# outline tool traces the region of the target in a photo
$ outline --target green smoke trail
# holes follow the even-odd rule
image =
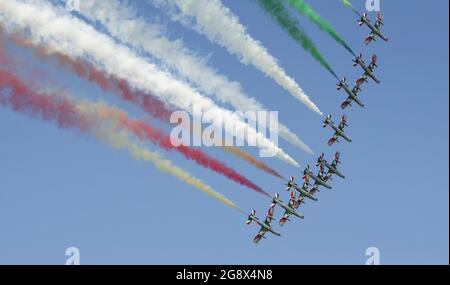
[[[341,0],[342,3],[349,8],[354,12],[359,15],[360,15],[360,13],[354,9],[351,3],[347,0]]]
[[[297,10],[297,11],[306,16],[323,31],[329,34],[334,40],[340,44],[345,48],[354,56],[356,56],[352,49],[348,45],[344,40],[333,28],[329,22],[324,19],[317,13],[306,3],[302,0],[288,0],[291,6]]]
[[[340,0],[344,3],[343,4],[352,9],[353,9],[352,5],[351,4],[348,0]]]
[[[289,33],[291,37],[295,40],[317,60],[324,67],[334,76],[338,78],[334,71],[318,50],[312,41],[299,27],[298,23],[295,19],[291,17],[287,10],[279,0],[258,0],[261,7],[265,9],[278,23],[285,31]]]

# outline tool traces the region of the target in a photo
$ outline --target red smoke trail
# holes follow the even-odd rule
[[[170,123],[170,117],[174,110],[174,107],[160,100],[155,96],[151,94],[147,94],[143,92],[134,90],[125,80],[117,78],[113,75],[109,75],[104,72],[99,70],[90,63],[81,59],[75,60],[64,54],[46,47],[36,45],[30,41],[26,40],[20,34],[13,34],[9,37],[18,45],[24,46],[33,50],[38,57],[56,59],[56,62],[62,66],[70,70],[82,78],[94,83],[105,91],[112,93],[126,101],[139,106],[143,111],[164,122]],[[0,40],[3,33],[2,27],[0,25]]]
[[[32,115],[37,116],[47,121],[52,120],[56,121],[60,128],[76,128],[83,132],[88,131],[92,125],[90,121],[83,117],[77,110],[76,106],[71,102],[61,97],[58,97],[47,94],[36,94],[30,89],[17,77],[13,74],[0,68],[0,88],[9,88],[10,92],[9,96],[5,95],[4,92],[0,92],[0,104],[7,105],[16,112],[30,113]]]
[[[9,106],[15,111],[27,113],[40,117],[45,120],[55,120],[61,128],[74,127],[79,129],[84,132],[89,130],[92,125],[90,120],[78,111],[77,107],[74,103],[67,99],[62,97],[49,94],[39,94],[35,93],[22,82],[18,77],[7,71],[0,69],[0,87],[8,87],[11,91],[9,96],[5,96],[0,93],[0,104]],[[133,120],[128,118],[125,113],[113,110],[109,108],[116,120],[141,139],[148,139],[154,143],[168,150],[176,150],[183,154],[186,158],[193,160],[200,165],[210,169],[240,184],[263,194],[268,195],[265,191],[246,178],[239,174],[234,170],[200,150],[184,146],[176,147],[172,145],[169,137],[159,130],[155,130],[145,122],[141,120]]]
[[[95,83],[100,86],[103,90],[115,93],[118,96],[124,100],[139,106],[146,112],[163,122],[170,123],[170,117],[174,109],[154,96],[146,94],[140,91],[133,90],[125,80],[119,79],[109,75],[109,76],[98,70],[88,62],[81,60],[74,61],[67,56],[57,53],[52,54],[57,58],[58,62],[71,70],[81,77]],[[254,165],[258,168],[278,178],[284,179],[279,173],[271,168],[266,164],[264,162],[260,161],[236,147],[225,147],[226,150],[242,158],[248,162]]]
[[[140,107],[143,111],[164,122],[170,123],[170,117],[175,108],[163,102],[153,95],[144,93],[133,89],[126,81],[107,74],[97,69],[90,63],[81,59],[75,60],[66,55],[42,46],[38,46],[14,33],[11,37],[16,44],[24,46],[34,50],[36,55],[42,58],[46,57],[56,59],[57,63],[75,73],[79,76],[96,84],[105,91],[112,93],[124,100]],[[222,147],[227,151],[240,157],[260,169],[278,178],[284,179],[279,173],[271,168],[262,161],[258,160],[251,155],[236,147]],[[0,37],[2,31],[0,25]]]
[[[38,55],[42,56],[51,54],[56,58],[58,63],[72,71],[79,76],[88,80],[98,85],[105,91],[112,92],[123,100],[139,106],[143,111],[164,122],[170,123],[170,117],[174,110],[174,108],[163,102],[153,95],[144,93],[140,91],[133,90],[129,84],[125,80],[119,79],[111,75],[107,75],[103,72],[98,70],[90,63],[80,59],[75,61],[66,55],[51,51],[47,49],[40,47],[37,48],[28,44],[28,45],[36,50]]]
[[[192,160],[204,167],[212,170],[227,177],[228,178],[240,184],[263,194],[268,195],[264,190],[220,161],[219,161],[205,153],[202,150],[182,145],[176,147],[171,141],[170,136],[166,135],[163,131],[152,128],[148,123],[142,120],[135,120],[128,118],[126,114],[111,108],[105,107],[99,109],[101,114],[105,115],[110,119],[115,120],[124,126],[139,138],[142,139],[147,139],[166,150],[175,150],[183,154],[185,158]]]

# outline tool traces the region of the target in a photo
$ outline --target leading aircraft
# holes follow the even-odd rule
[[[271,223],[273,219],[273,207],[270,207],[266,218],[264,222],[260,221],[256,216],[256,211],[254,210],[249,214],[248,219],[246,223],[248,225],[253,221],[255,221],[261,228],[259,232],[256,235],[253,240],[254,243],[258,243],[261,239],[261,238],[265,238],[264,236],[267,232],[271,232],[273,234],[277,236],[282,236],[278,232],[274,231],[271,225]]]
[[[321,165],[326,167],[328,170],[328,174],[334,174],[344,179],[345,179],[345,176],[337,169],[339,164],[341,163],[339,159],[340,159],[340,152],[336,152],[333,160],[331,164],[326,160],[324,158],[324,153],[321,154],[317,161],[317,166]]]
[[[351,138],[347,136],[344,132],[344,128],[348,126],[347,121],[347,116],[345,115],[342,116],[339,126],[336,126],[334,122],[331,119],[331,115],[328,115],[324,121],[323,122],[323,126],[324,128],[329,125],[330,125],[333,130],[335,131],[335,134],[329,139],[328,144],[330,146],[336,142],[338,142],[338,138],[340,137],[344,138],[347,142],[352,142]]]
[[[379,84],[380,80],[375,76],[374,71],[377,66],[377,57],[375,54],[372,56],[370,64],[367,66],[365,62],[362,57],[362,53],[353,60],[353,66],[355,66],[360,65],[363,69],[365,74],[361,77],[365,80],[368,76],[369,77]]]
[[[304,182],[301,188],[294,182],[294,177],[291,176],[290,179],[286,185],[286,191],[290,191],[292,187],[293,188],[300,193],[301,196],[303,196],[307,197],[312,200],[317,201],[318,201],[318,199],[309,194],[308,189],[309,184],[309,180],[307,176],[305,180],[304,178]]]
[[[297,212],[296,210],[298,207],[296,204],[296,199],[295,192],[291,192],[291,194],[289,202],[287,205],[283,203],[284,202],[279,199],[279,194],[277,193],[273,199],[273,202],[271,206],[273,209],[276,205],[276,204],[280,205],[284,210],[285,208],[285,212],[279,222],[280,225],[284,225],[285,222],[288,221],[290,216],[294,215],[302,219],[304,218],[304,215]]]
[[[326,188],[331,189],[332,187],[326,183],[326,181],[322,178],[326,176],[321,175],[323,174],[323,169],[321,168],[318,175],[316,176],[310,171],[310,167],[308,164],[307,166],[303,172],[304,178],[309,177],[315,181],[315,184],[317,184]]]
[[[361,27],[364,23],[365,24],[369,27],[371,31],[369,35],[365,38],[365,43],[368,44],[372,41],[375,41],[376,36],[380,37],[382,39],[387,42],[388,40],[389,39],[382,34],[380,29],[382,25],[384,25],[381,14],[379,13],[376,18],[376,21],[374,25],[372,23],[368,18],[368,14],[364,13],[358,22],[358,23]]]
[[[339,90],[343,88],[344,90],[348,95],[347,99],[341,104],[341,108],[344,109],[349,106],[351,106],[352,101],[355,101],[359,106],[364,107],[364,103],[361,101],[357,95],[359,91],[361,91],[360,87],[364,79],[363,77],[359,78],[356,82],[355,86],[351,89],[347,83],[346,82],[346,78],[344,77],[337,85],[337,90]]]

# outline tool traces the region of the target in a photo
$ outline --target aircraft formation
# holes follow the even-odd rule
[[[341,154],[338,150],[334,155],[332,162],[325,159],[325,153],[321,154],[317,161],[318,172],[315,175],[308,164],[302,174],[302,178],[303,182],[301,186],[294,181],[294,177],[290,177],[286,185],[286,191],[290,191],[290,197],[288,203],[283,202],[277,192],[273,198],[264,221],[259,220],[256,216],[256,212],[254,209],[249,215],[246,223],[249,224],[253,221],[261,227],[258,233],[254,236],[253,241],[257,244],[269,232],[277,236],[282,235],[273,229],[272,222],[274,219],[274,210],[277,205],[285,212],[278,221],[278,225],[283,226],[293,216],[300,219],[304,219],[304,215],[298,211],[300,205],[305,203],[305,198],[317,202],[318,198],[314,195],[320,191],[320,187],[332,189],[329,183],[336,176],[342,179],[346,178],[340,169],[341,159],[340,161]],[[370,79],[380,85],[380,81],[375,74],[375,70],[377,67],[377,56],[374,54],[371,58],[370,63],[366,63],[361,53],[353,59],[353,67],[360,66],[364,73],[355,81],[355,85],[351,88],[348,84],[345,76],[337,85],[337,90],[344,90],[348,97],[341,104],[341,110],[351,106],[353,102],[363,108],[364,104],[358,95],[362,90],[361,86]],[[348,118],[346,114],[342,115],[338,125],[332,120],[332,116],[330,113],[323,122],[323,128],[329,127],[335,132],[327,143],[330,147],[341,138],[351,144],[352,140],[346,133],[345,130],[348,126]],[[381,32],[381,28],[384,24],[380,12],[376,17],[374,25],[368,17],[366,12],[360,18],[358,22],[359,26],[366,25],[370,30],[370,34],[363,40],[366,45],[379,38],[387,42],[388,38]]]
[[[93,1],[75,13],[55,1],[0,0],[0,103],[13,111],[56,123],[60,128],[79,131],[87,135],[92,135],[112,146],[128,152],[133,158],[151,163],[159,170],[174,177],[247,216],[236,204],[189,172],[177,166],[157,152],[147,149],[145,144],[152,144],[165,150],[177,152],[187,159],[251,190],[270,198],[270,206],[265,220],[259,220],[253,210],[248,217],[248,223],[254,222],[262,228],[254,239],[256,243],[268,232],[278,235],[271,225],[276,207],[284,211],[278,221],[281,226],[291,220],[304,218],[299,207],[308,201],[317,202],[316,194],[322,187],[330,190],[333,176],[345,178],[340,168],[340,152],[336,152],[332,160],[327,161],[323,153],[317,160],[317,171],[307,166],[296,180],[292,177],[284,183],[290,194],[285,200],[279,193],[273,197],[250,179],[214,156],[196,147],[190,147],[191,142],[173,145],[170,135],[146,119],[133,119],[126,111],[102,101],[98,102],[61,94],[58,87],[47,88],[55,82],[42,82],[33,76],[18,73],[36,70],[43,74],[48,72],[32,66],[39,63],[15,59],[22,54],[15,52],[17,45],[24,48],[40,59],[52,61],[55,68],[62,68],[86,83],[95,85],[105,92],[137,107],[141,111],[164,124],[173,125],[170,119],[176,109],[189,112],[187,120],[195,116],[192,107],[196,105],[207,114],[213,127],[230,126],[225,131],[243,142],[255,142],[257,148],[277,154],[277,158],[292,166],[300,165],[294,159],[242,118],[230,112],[229,107],[235,110],[265,110],[263,106],[239,88],[239,82],[217,73],[207,62],[183,45],[183,41],[171,39],[166,33],[165,28],[140,15],[137,8],[117,0]],[[253,66],[301,102],[314,113],[322,115],[321,111],[262,44],[251,36],[235,15],[218,0],[174,1],[166,0],[168,16],[174,15],[188,27],[206,37],[211,42],[224,48],[242,62]],[[305,16],[352,55],[353,65],[362,68],[361,75],[351,87],[345,77],[341,80],[311,39],[280,0],[258,0],[259,6],[295,41],[338,81],[337,88],[347,94],[340,106],[344,110],[353,104],[364,107],[361,97],[362,86],[370,80],[381,83],[375,73],[377,66],[377,55],[366,62],[361,53],[358,57],[331,25],[303,1],[286,1],[293,9]],[[323,127],[330,127],[333,133],[327,144],[331,146],[341,141],[353,142],[347,132],[349,125],[347,115],[341,115],[339,123],[330,113],[323,122]],[[340,0],[358,15],[358,24],[370,28],[370,34],[363,40],[367,45],[379,38],[388,41],[381,29],[384,23],[380,14],[372,23],[367,14],[359,14],[347,0]],[[233,146],[223,149],[268,174],[285,180],[277,171],[245,151]],[[306,152],[312,151],[286,125],[279,134],[285,141]],[[38,23],[29,17],[22,17],[24,10],[41,15]],[[202,128],[199,134],[202,139],[208,133]],[[187,130],[189,134],[198,130],[194,127]],[[203,17],[211,12],[215,17]],[[206,98],[202,95],[210,95],[214,98]],[[65,29],[58,28],[63,22]],[[161,51],[161,44],[167,48]],[[182,119],[180,123],[190,122]],[[128,28],[120,29],[125,24]],[[86,37],[90,44],[86,45]]]

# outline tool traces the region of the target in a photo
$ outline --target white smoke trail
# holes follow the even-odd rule
[[[275,155],[284,161],[295,166],[300,166],[297,162],[271,141],[244,122],[235,114],[219,107],[215,103],[201,95],[184,82],[177,80],[167,73],[162,71],[156,66],[139,57],[127,47],[118,45],[109,37],[96,31],[93,27],[71,16],[63,9],[58,9],[49,3],[39,0],[0,0],[0,22],[8,29],[18,29],[28,32],[34,44],[44,44],[59,52],[66,54],[74,59],[82,57],[89,61],[100,69],[119,78],[124,78],[134,87],[157,96],[169,103],[192,113],[194,105],[201,107],[204,119],[210,121],[220,130],[223,126],[223,122],[228,122],[225,126],[227,132],[233,134],[244,134],[240,139],[245,139],[250,142],[255,142],[259,148]]]
[[[239,82],[231,81],[225,76],[217,73],[214,69],[207,65],[205,61],[186,48],[181,40],[171,40],[165,36],[164,28],[159,25],[139,16],[135,8],[131,5],[129,1],[123,1],[111,0],[107,1],[97,0],[83,0],[80,4],[80,13],[86,17],[91,21],[98,22],[104,26],[110,34],[135,47],[144,50],[175,70],[187,80],[196,85],[206,94],[214,97],[221,102],[231,104],[236,110],[249,111],[258,111],[267,109],[255,99],[247,96],[242,89]],[[278,128],[279,134],[283,139],[309,153],[312,153],[311,149],[296,135],[286,126],[279,123]]]
[[[158,7],[169,7],[169,12],[173,15],[172,19],[177,20],[186,25],[193,27],[197,32],[206,36],[210,41],[215,42],[228,50],[228,52],[240,58],[242,64],[251,64],[276,82],[313,111],[321,115],[323,114],[309,98],[296,82],[293,78],[289,77],[279,65],[274,57],[270,55],[266,49],[257,41],[248,34],[245,27],[240,23],[238,18],[226,7],[218,0],[147,0],[151,3]]]

